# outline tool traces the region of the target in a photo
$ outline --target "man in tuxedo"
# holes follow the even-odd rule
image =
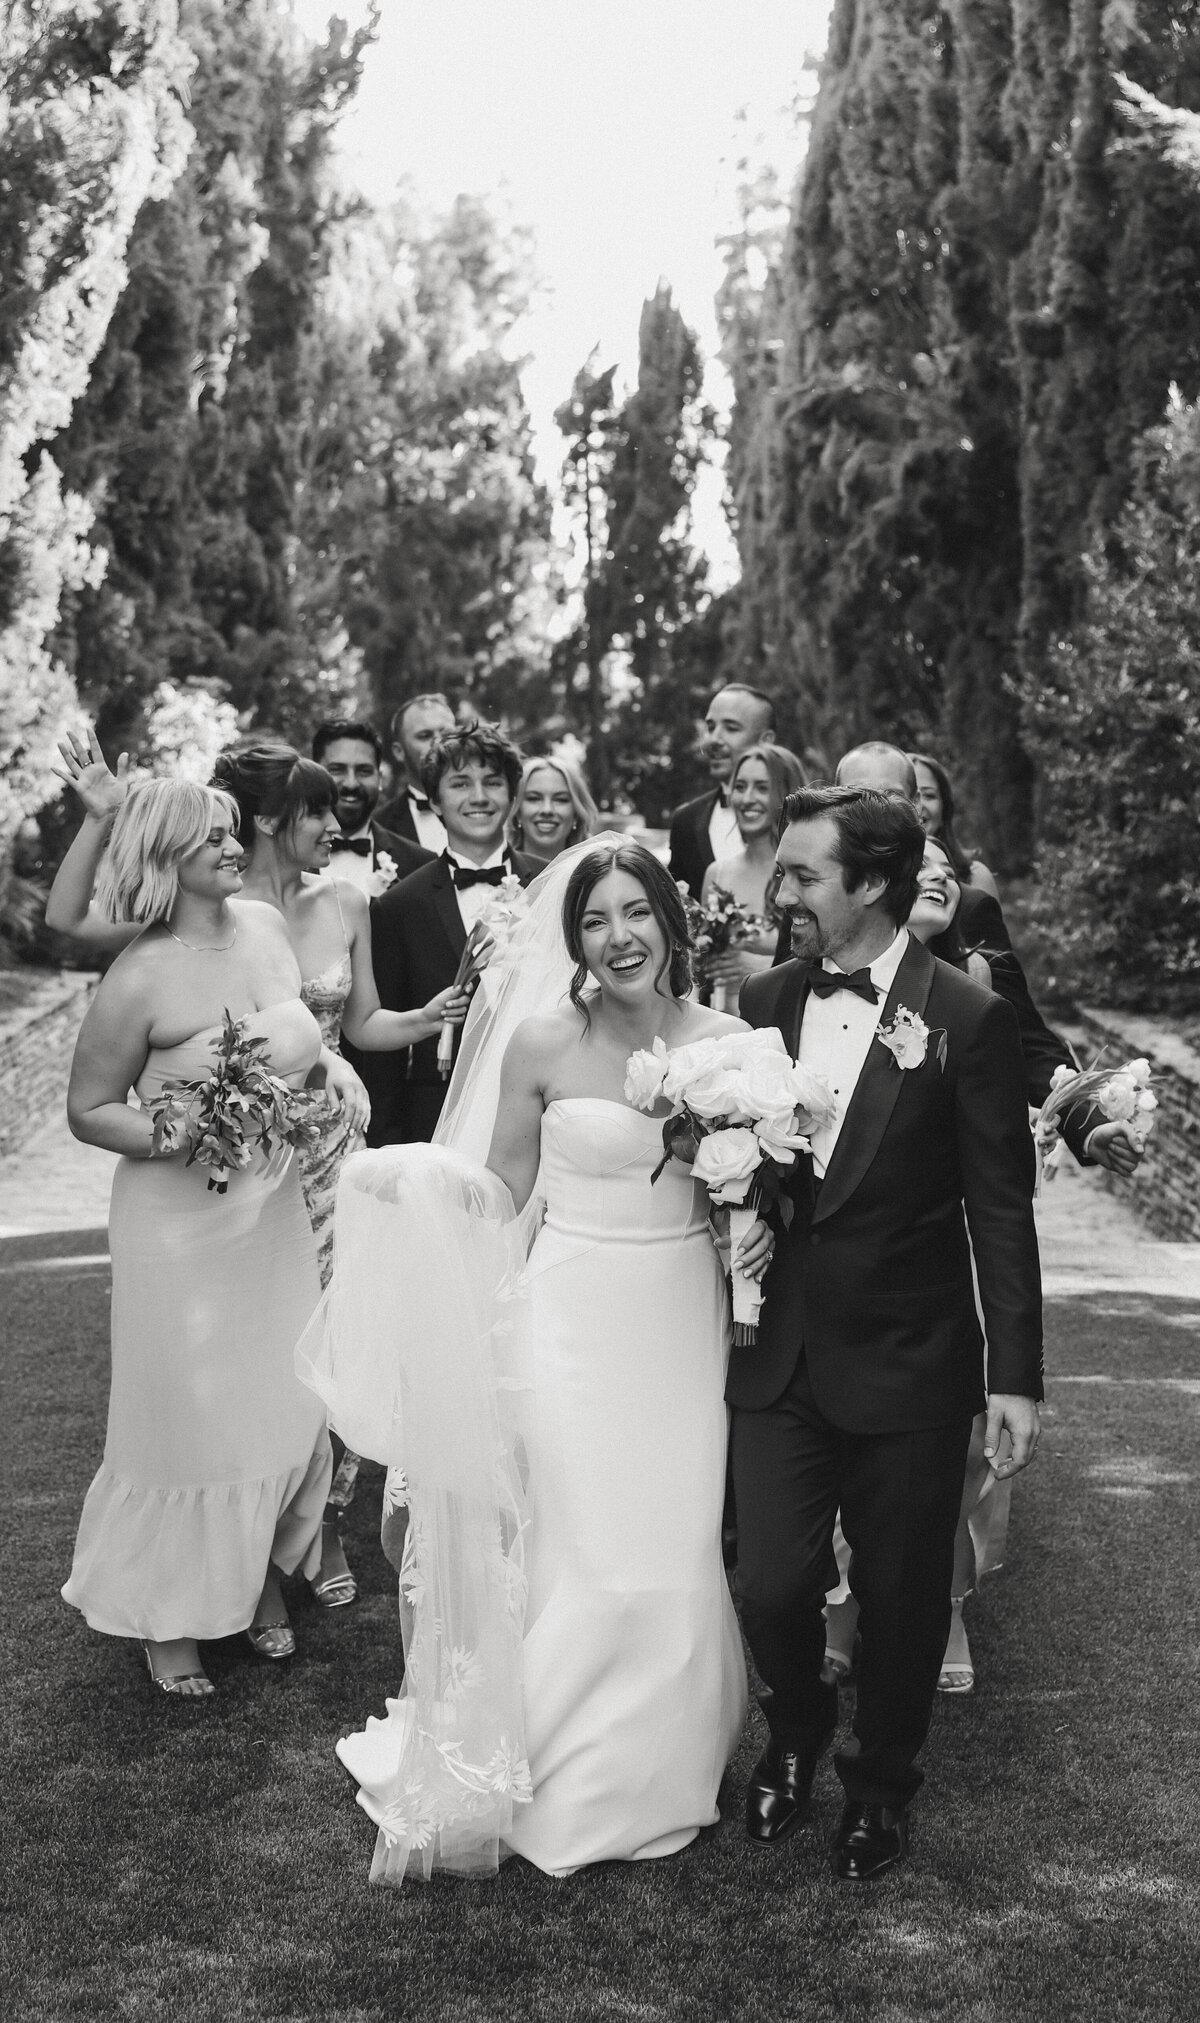
[[[505,828],[521,776],[522,754],[496,725],[478,722],[446,732],[431,744],[421,765],[421,784],[446,828],[447,848],[372,904],[373,962],[381,1005],[398,1011],[419,1007],[453,982],[469,930],[505,876],[515,874],[525,885],[544,867],[535,859],[507,850]],[[406,1056],[372,1056],[370,1145],[431,1139],[447,1092],[437,1066],[437,1039],[415,1045]]]
[[[420,768],[434,740],[455,728],[456,716],[447,698],[441,692],[412,695],[393,715],[390,726],[391,752],[396,769],[398,792],[379,812],[379,820],[386,828],[415,842],[436,855],[446,846],[446,834],[439,815],[430,803],[420,783]]]
[[[378,820],[375,813],[382,785],[381,771],[382,743],[373,726],[363,721],[340,719],[321,722],[312,741],[312,757],[330,773],[337,790],[335,811],[342,833],[333,840],[329,874],[352,883],[370,897],[377,891],[380,872],[389,868],[380,861],[389,857],[396,877],[404,877],[432,858],[434,852],[407,836],[400,835]]]
[[[736,822],[727,800],[727,785],[736,761],[749,747],[774,740],[775,706],[761,690],[740,684],[731,684],[714,694],[706,715],[701,746],[715,784],[709,792],[681,805],[671,817],[669,837],[669,871],[674,880],[685,885],[693,899],[699,900],[707,866],[730,851],[738,837]]]
[[[1034,1161],[1017,1024],[1008,1004],[928,953],[905,929],[925,842],[915,810],[903,797],[839,787],[803,789],[787,798],[778,853],[781,904],[790,916],[793,959],[744,983],[740,1010],[753,1026],[778,1026],[794,1056],[829,1080],[836,1110],[797,1164],[790,1227],[778,1229],[755,1345],[734,1349],[728,1381],[744,1627],[763,1683],[770,1740],[747,1794],[747,1831],[760,1842],[780,1840],[803,1815],[817,1763],[837,1725],[837,1688],[822,1683],[824,1594],[833,1583],[832,1531],[840,1506],[860,1608],[861,1659],[853,1739],[835,1758],[846,1801],[830,1855],[838,1878],[865,1881],[903,1858],[907,1816],[949,1626],[952,1552],[972,1417],[985,1406],[984,1349],[972,1278],[973,1252],[987,1343],[987,1450],[1000,1476],[1016,1474],[1035,1454],[1043,1392],[1040,1271],[1032,1207]]]

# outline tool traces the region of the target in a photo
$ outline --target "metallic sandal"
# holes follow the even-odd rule
[[[289,1622],[276,1622],[251,1625],[245,1632],[248,1641],[255,1654],[267,1660],[283,1660],[292,1657],[296,1650],[295,1635]]]
[[[330,1610],[348,1605],[357,1598],[358,1590],[356,1577],[347,1565],[342,1570],[318,1577],[309,1583],[314,1599],[324,1608]],[[323,1522],[322,1530],[333,1530],[340,1549],[342,1545],[340,1531],[335,1521],[327,1518]]]
[[[213,1696],[216,1690],[212,1682],[202,1670],[198,1672],[160,1676],[155,1673],[148,1643],[143,1640],[140,1645],[150,1679],[154,1687],[166,1696],[182,1699],[201,1699]],[[188,1691],[191,1686],[199,1689]]]

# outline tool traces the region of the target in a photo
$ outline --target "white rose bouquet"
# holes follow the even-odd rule
[[[632,1106],[650,1112],[661,1099],[672,1104],[663,1126],[664,1156],[652,1177],[652,1185],[673,1155],[689,1164],[693,1177],[703,1182],[715,1204],[729,1207],[735,1340],[739,1345],[754,1341],[762,1295],[756,1283],[736,1268],[737,1250],[762,1209],[779,1198],[781,1180],[795,1165],[798,1152],[811,1150],[807,1134],[834,1114],[834,1098],[826,1080],[791,1060],[780,1031],[769,1028],[705,1039],[670,1051],[659,1037],[651,1051],[637,1050],[626,1063],[625,1097]]]
[[[1080,1100],[1092,1101],[1110,1121],[1126,1123],[1141,1149],[1154,1128],[1158,1101],[1150,1087],[1151,1071],[1148,1060],[1140,1057],[1108,1070],[1095,1065],[1085,1071],[1073,1071],[1064,1064],[1053,1072],[1050,1093],[1033,1123],[1038,1159],[1038,1192],[1043,1177],[1051,1178],[1066,1154],[1060,1128],[1062,1116]]]

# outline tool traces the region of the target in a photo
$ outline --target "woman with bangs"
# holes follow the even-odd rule
[[[442,991],[420,1010],[398,1012],[381,1009],[372,966],[370,912],[367,896],[347,881],[320,875],[330,867],[332,839],[342,834],[334,810],[338,790],[325,768],[282,740],[263,738],[231,749],[219,756],[212,781],[234,804],[242,861],[242,897],[269,904],[281,915],[301,971],[301,997],[318,1021],[324,1046],[337,1054],[343,1034],[361,1052],[396,1051],[438,1034],[444,1017],[460,1023],[469,1002],[466,992]],[[142,931],[140,923],[113,922],[97,907],[92,894],[114,818],[129,788],[126,761],[110,773],[93,733],[87,745],[72,739],[60,746],[66,770],[60,772],[84,801],[85,821],[55,881],[47,908],[50,925],[104,950],[120,950]],[[318,1140],[298,1153],[298,1173],[318,1249],[322,1288],[332,1270],[333,1216],[338,1176],[344,1157],[360,1143],[366,1091],[348,1063],[343,1071],[359,1092],[354,1114],[344,1107],[330,1107]],[[353,1496],[357,1462],[341,1453],[325,1522],[321,1564],[311,1583],[317,1600],[328,1609],[349,1604],[358,1592],[340,1537],[341,1519]]]
[[[323,1043],[317,1021],[302,999],[299,964],[277,910],[243,898],[235,804],[226,794],[185,781],[150,780],[130,788],[115,818],[97,893],[102,914],[134,936],[98,986],[78,1037],[67,1098],[73,1135],[117,1154],[109,1227],[112,1262],[112,1377],[104,1461],[86,1495],[66,1597],[102,1633],[140,1640],[153,1684],[175,1698],[206,1698],[212,1691],[197,1645],[244,1631],[258,1656],[282,1660],[296,1649],[279,1581],[287,1573],[316,1574],[332,1459],[322,1408],[294,1375],[294,1345],[320,1297],[316,1247],[289,1148],[257,1153],[220,1194],[182,1151],[155,1155],[149,1104],[169,1081],[203,1079],[215,1065],[214,1046],[227,1012],[266,1042],[271,1071],[296,1087],[325,1082],[355,1128],[366,1119],[360,1082]]]

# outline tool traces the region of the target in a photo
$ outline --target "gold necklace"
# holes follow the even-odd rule
[[[233,933],[229,943],[220,945],[199,945],[188,942],[178,935],[164,922],[165,931],[182,946],[194,952],[206,953],[227,952],[232,949],[236,942],[237,934],[237,924],[235,920],[233,928]]]

